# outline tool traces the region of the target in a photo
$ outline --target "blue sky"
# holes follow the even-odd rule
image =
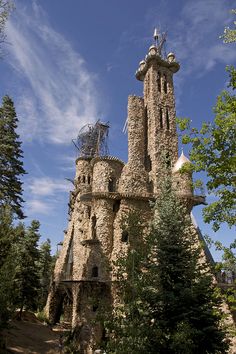
[[[28,217],[26,223],[36,218],[41,222],[42,241],[49,237],[55,252],[56,244],[63,239],[63,231],[67,226],[67,213],[68,193],[73,185],[65,179],[74,177],[75,168],[74,161],[77,154],[71,141],[85,124],[94,122],[98,119],[110,122],[109,149],[111,154],[127,161],[127,136],[121,132],[126,118],[127,98],[129,94],[142,95],[142,84],[134,78],[134,74],[139,62],[146,55],[148,48],[153,42],[152,38],[153,28],[156,26],[168,32],[167,51],[174,51],[181,67],[175,78],[175,87],[177,115],[191,117],[194,126],[199,126],[202,120],[213,120],[212,108],[220,91],[227,86],[226,65],[236,63],[235,45],[224,45],[219,38],[225,26],[231,26],[233,18],[229,11],[234,6],[234,2],[227,0],[149,0],[145,2],[138,0],[103,0],[95,1],[69,0],[32,1],[26,0],[15,0],[15,10],[7,24],[7,37],[9,44],[5,49],[6,53],[4,59],[0,63],[0,95],[9,94],[14,100],[19,121],[19,131],[23,144],[25,169],[29,172],[24,178],[25,213]],[[233,231],[223,227],[216,237],[221,240],[226,239],[227,244],[233,237]],[[203,233],[211,231],[209,225],[203,225],[201,218],[201,208],[197,207],[194,213]]]

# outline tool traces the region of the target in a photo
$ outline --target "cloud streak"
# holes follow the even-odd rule
[[[18,5],[15,15],[9,21],[7,27],[7,36],[11,45],[9,59],[11,65],[16,70],[23,89],[16,103],[18,116],[20,117],[20,132],[26,141],[35,139],[55,143],[71,143],[71,138],[75,136],[80,128],[87,123],[95,121],[98,115],[99,107],[96,95],[96,76],[90,73],[86,67],[86,63],[80,54],[76,52],[65,38],[51,27],[42,8],[34,1],[32,7],[24,8]]]
[[[67,196],[72,186],[69,181],[43,176],[45,177],[39,177],[29,178],[27,181],[25,194],[27,198],[26,209],[26,214],[31,216],[41,214],[48,215],[57,209],[58,203]]]
[[[176,53],[177,59],[182,63],[182,73],[187,74],[200,72],[201,74],[213,68],[217,63],[230,64],[236,60],[236,52],[234,46],[226,46],[218,37],[223,33],[224,29],[232,20],[232,15],[230,15],[230,10],[232,6],[229,1],[213,0],[189,0],[182,3],[182,9],[180,9],[178,16],[173,23],[173,14],[170,15],[171,9],[166,2],[160,2],[157,8],[147,11],[146,20],[150,27],[150,21],[154,27],[158,23],[163,31],[168,30],[170,35],[167,41],[168,49]],[[218,44],[216,45],[217,40]]]

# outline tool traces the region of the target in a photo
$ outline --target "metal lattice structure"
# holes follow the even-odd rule
[[[109,123],[103,123],[99,120],[94,124],[88,124],[81,128],[77,138],[72,140],[74,144],[79,151],[79,157],[87,157],[106,156],[109,154],[107,140],[108,142]]]

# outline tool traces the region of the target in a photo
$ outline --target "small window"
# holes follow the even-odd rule
[[[115,213],[119,211],[120,207],[121,200],[116,200],[113,205],[113,212],[115,212]]]
[[[108,191],[111,192],[115,192],[116,182],[117,181],[113,178],[110,178],[108,184]]]
[[[164,83],[163,84],[164,88],[164,92],[167,93],[167,78],[165,74],[164,73],[163,78]]]
[[[152,163],[150,157],[150,155],[147,155],[145,158],[145,168],[147,172],[150,172],[152,169]]]
[[[92,311],[95,312],[97,311],[98,307],[97,303],[96,305],[95,303],[92,307]]]
[[[167,107],[166,109],[166,122],[167,130],[171,129],[170,128],[169,119],[169,112]]]
[[[91,178],[89,174],[88,176],[88,184],[92,183],[91,182]]]
[[[121,241],[127,243],[128,242],[129,234],[128,236],[128,231],[127,230],[123,230],[122,233],[121,237]]]
[[[87,209],[87,214],[89,220],[91,216],[91,206],[88,206]]]
[[[92,222],[92,239],[95,239],[96,237],[96,224],[97,220],[95,215],[93,215],[91,220]]]
[[[169,152],[167,152],[166,155],[165,159],[166,167],[169,168],[171,167],[171,161]]]
[[[82,182],[85,183],[85,179],[86,180],[84,175],[82,178]]]
[[[159,112],[160,116],[160,127],[162,130],[163,126],[163,111],[161,107]]]
[[[78,179],[78,183],[82,182],[81,181],[81,177],[79,175]]]
[[[158,77],[157,75],[157,81],[158,91],[161,92],[161,76],[160,72],[157,73]]]
[[[95,265],[92,269],[92,277],[98,277],[98,267],[96,266]]]

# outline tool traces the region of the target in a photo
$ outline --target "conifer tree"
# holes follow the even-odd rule
[[[39,256],[38,243],[40,235],[39,234],[39,227],[40,225],[38,221],[34,220],[31,224],[31,226],[24,230],[22,237],[19,237],[16,246],[16,260],[17,258],[16,267],[14,281],[15,293],[15,297],[14,301],[16,305],[20,308],[19,317],[20,319],[23,309],[37,310],[37,306],[38,292],[40,287],[39,278],[38,266]]]
[[[43,309],[46,303],[47,299],[49,286],[52,273],[52,264],[53,262],[51,254],[51,243],[49,239],[48,239],[40,245],[39,254],[39,260],[38,264],[39,272],[40,287],[39,292],[38,307],[40,311]]]
[[[167,181],[154,206],[154,218],[150,234],[144,239],[143,248],[130,248],[127,257],[123,257],[118,261],[120,265],[117,269],[117,285],[120,302],[114,309],[112,319],[105,322],[105,326],[108,330],[106,350],[110,353],[123,354],[128,353],[145,354],[180,353],[184,354],[205,353],[226,353],[228,345],[225,339],[225,333],[220,327],[220,321],[219,300],[216,295],[208,265],[204,262],[199,262],[201,249],[191,231],[190,218],[183,203],[180,202],[172,190],[170,181]]]
[[[17,227],[13,227],[13,219],[10,207],[6,206],[0,208],[0,285],[0,330],[5,327],[11,315],[14,310],[13,301],[14,294],[13,283],[15,268],[14,243],[17,236]]]
[[[11,206],[13,211],[19,218],[23,218],[22,205],[23,201],[22,194],[22,182],[20,181],[20,177],[25,174],[22,160],[23,154],[21,148],[21,143],[19,140],[19,136],[16,131],[18,122],[13,102],[9,96],[4,96],[2,102],[2,106],[0,109],[0,206],[7,204]]]

